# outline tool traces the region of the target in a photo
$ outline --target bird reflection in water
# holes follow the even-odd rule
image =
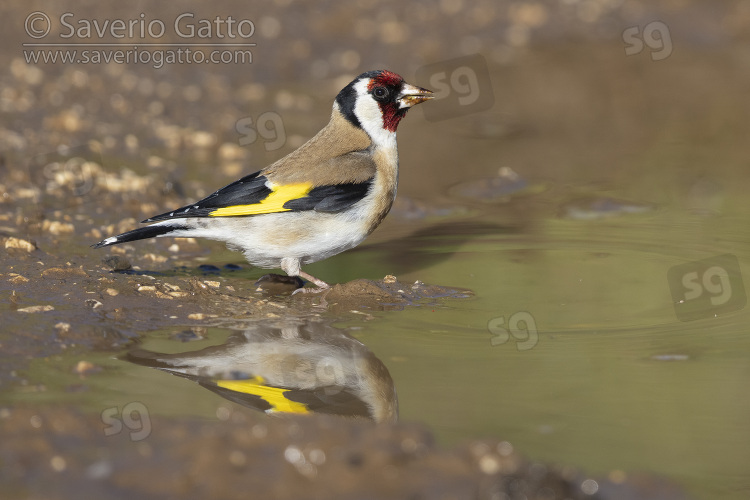
[[[137,364],[159,369],[191,380],[233,402],[268,413],[321,413],[372,419],[377,422],[394,421],[398,418],[398,403],[393,381],[385,365],[361,342],[323,320],[294,318],[260,322],[231,335],[224,344],[179,354],[166,354],[140,349],[131,350],[124,359]]]

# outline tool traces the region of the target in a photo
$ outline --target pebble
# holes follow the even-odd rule
[[[17,312],[28,313],[34,313],[51,311],[55,309],[53,305],[38,305],[36,306],[31,306],[17,309]]]
[[[126,259],[119,255],[111,255],[102,259],[102,263],[113,271],[118,272],[130,270],[132,267],[131,263]]]
[[[57,472],[63,472],[67,468],[67,464],[64,458],[60,456],[55,456],[50,459],[50,464],[53,470]]]
[[[54,235],[69,234],[75,232],[75,227],[73,224],[65,222],[45,220],[42,224],[42,230],[49,233]]]
[[[89,307],[93,309],[95,309],[102,306],[103,305],[100,301],[93,299],[86,299],[85,304]]]
[[[74,366],[73,372],[82,375],[94,372],[101,371],[101,368],[90,362],[89,361],[81,360]]]
[[[167,262],[168,258],[162,255],[158,255],[153,253],[148,253],[142,256],[145,258],[150,260],[155,263],[162,263]]]
[[[229,453],[229,461],[232,465],[236,467],[240,467],[244,466],[247,462],[247,458],[244,452],[239,450],[235,450]]]
[[[484,455],[480,458],[478,463],[480,468],[482,472],[488,475],[495,475],[501,471],[501,464],[498,458],[490,453]]]
[[[66,268],[52,267],[44,270],[41,274],[42,277],[46,279],[57,279],[61,280],[70,278],[81,277],[88,277],[87,273],[83,270],[79,268]]]
[[[21,250],[30,253],[34,251],[37,247],[33,242],[26,240],[18,238],[13,237],[9,237],[5,242],[5,249],[12,249]]]

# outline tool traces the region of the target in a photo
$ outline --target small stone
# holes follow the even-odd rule
[[[30,281],[29,279],[21,275],[13,273],[11,273],[11,277],[8,281],[13,284],[25,283]]]
[[[53,267],[44,270],[41,274],[43,278],[48,279],[62,280],[71,278],[82,277],[88,277],[87,273],[83,270],[79,268],[66,268]]]
[[[243,159],[247,156],[247,152],[246,148],[241,147],[235,142],[225,142],[219,147],[217,152],[220,159],[227,161]]]
[[[37,247],[33,242],[26,240],[18,238],[13,237],[9,237],[5,242],[5,249],[20,250],[29,253],[33,252]]]
[[[397,282],[397,278],[395,276],[391,275],[387,275],[383,278],[383,282],[386,284],[392,284]]]
[[[137,290],[139,292],[156,292],[156,287],[151,285],[140,285]]]
[[[145,258],[150,260],[155,263],[162,263],[167,262],[168,258],[162,255],[158,255],[153,253],[148,253],[142,256]]]
[[[479,460],[479,466],[483,473],[489,475],[493,475],[499,473],[501,469],[501,464],[497,457],[489,453],[482,456]]]
[[[197,148],[207,148],[213,146],[216,141],[215,135],[211,133],[202,131],[197,131],[188,137],[190,144]]]
[[[132,267],[131,263],[126,259],[119,255],[111,255],[102,259],[102,263],[107,267],[108,267],[114,272],[120,272],[130,270]]]
[[[39,305],[37,306],[31,306],[17,309],[17,312],[28,313],[34,313],[51,311],[55,309],[53,305]]]
[[[83,375],[95,372],[101,371],[101,368],[88,361],[82,360],[75,365],[73,372],[78,374]]]
[[[229,455],[229,461],[233,466],[237,467],[241,467],[245,465],[247,461],[247,457],[246,457],[245,453],[239,450],[233,450]]]
[[[217,281],[213,281],[207,280],[203,282],[211,288],[220,288],[221,284],[221,283]]]
[[[50,461],[50,465],[52,469],[56,472],[62,472],[66,469],[67,465],[66,461],[63,457],[59,456],[53,456]]]
[[[117,296],[119,293],[119,291],[115,289],[111,288],[107,288],[105,291],[105,293],[111,296]]]
[[[91,307],[89,308],[95,309],[102,306],[103,305],[100,301],[93,299],[86,299],[85,302],[86,306]]]
[[[45,220],[42,224],[42,230],[49,233],[54,235],[69,234],[75,232],[75,227],[73,224],[65,222]]]
[[[188,315],[188,319],[195,320],[202,320],[207,318],[206,314],[202,313],[192,313]]]
[[[61,333],[66,333],[70,330],[71,326],[69,323],[65,322],[57,322],[59,323],[55,324],[55,329],[60,330]]]

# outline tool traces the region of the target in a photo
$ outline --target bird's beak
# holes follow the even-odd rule
[[[425,101],[434,98],[434,95],[432,91],[419,87],[404,83],[401,91],[398,97],[398,100],[400,104],[400,108],[408,108]]]

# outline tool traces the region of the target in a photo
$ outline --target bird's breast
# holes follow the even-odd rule
[[[383,220],[389,212],[396,197],[398,182],[398,155],[395,145],[391,148],[380,148],[373,153],[373,159],[376,165],[376,172],[371,191],[366,200],[370,206],[367,219],[367,234],[370,234]]]

